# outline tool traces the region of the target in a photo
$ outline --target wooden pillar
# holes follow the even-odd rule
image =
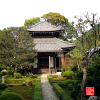
[[[59,73],[60,71],[60,51],[59,53]]]
[[[56,69],[57,71],[56,66],[56,57],[55,60],[55,73],[57,72]]]
[[[50,55],[49,57],[49,76],[50,74]]]

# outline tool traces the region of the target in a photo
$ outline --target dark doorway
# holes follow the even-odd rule
[[[49,68],[49,57],[38,57],[38,68]]]

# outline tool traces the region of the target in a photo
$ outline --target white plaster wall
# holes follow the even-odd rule
[[[33,67],[36,68],[37,68],[37,64]]]
[[[54,66],[54,61],[53,57],[50,57],[50,67],[53,68]]]
[[[64,57],[64,53],[62,52],[61,52],[57,54],[57,57]]]

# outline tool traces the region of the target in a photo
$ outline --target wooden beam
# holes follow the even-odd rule
[[[50,55],[49,57],[49,76],[50,74]]]
[[[56,69],[57,71],[56,66],[56,57],[55,60],[55,73],[57,72]]]

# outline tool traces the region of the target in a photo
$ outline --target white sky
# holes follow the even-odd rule
[[[64,17],[68,18],[69,22],[71,22],[75,20],[74,16],[76,15],[80,15],[79,16],[86,11],[88,11],[90,13],[97,13],[98,17],[100,17],[100,0],[0,0],[0,30],[1,30],[8,27],[13,26],[24,26],[25,19],[29,19],[35,17],[40,17],[44,14],[46,14],[50,12],[54,12],[61,13],[59,14],[66,16]]]

